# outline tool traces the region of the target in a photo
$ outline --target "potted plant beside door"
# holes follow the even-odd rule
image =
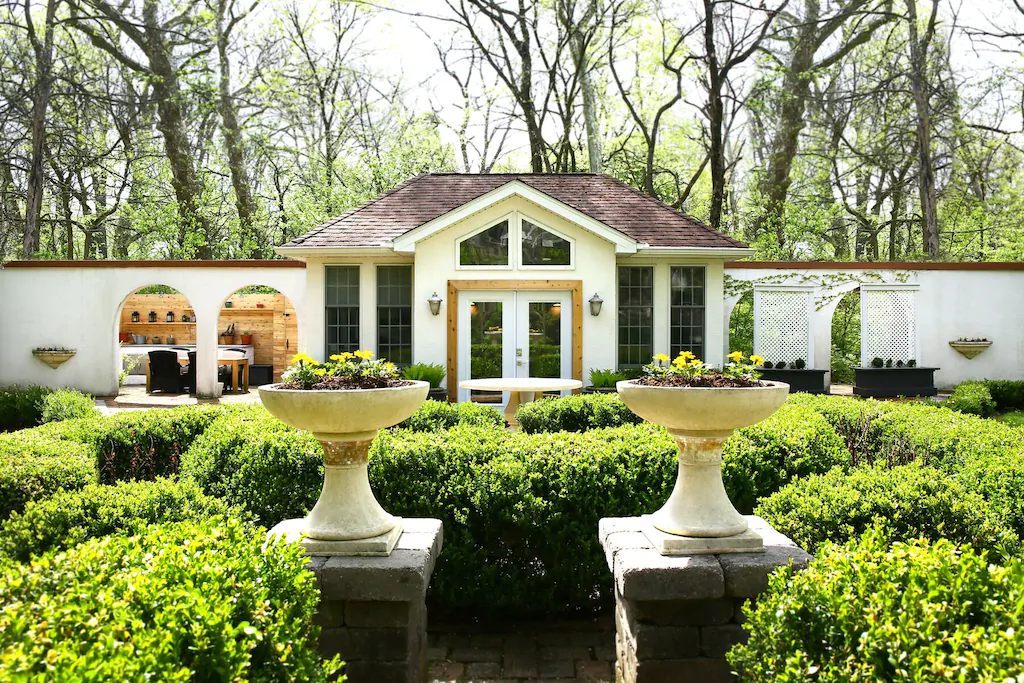
[[[645,420],[664,426],[677,443],[679,453],[678,474],[674,489],[665,505],[647,518],[647,535],[662,554],[700,554],[762,551],[763,543],[759,535],[748,530],[748,520],[735,509],[724,488],[721,471],[723,445],[734,430],[762,421],[775,412],[786,400],[790,386],[781,382],[760,380],[758,369],[764,360],[756,355],[747,360],[739,351],[729,355],[730,362],[721,369],[710,368],[690,353],[685,351],[672,361],[665,355],[656,356],[652,363],[644,367],[644,375],[634,380],[620,381],[617,385],[619,395],[628,408]]]
[[[369,350],[333,355],[322,365],[303,353],[292,358],[293,365],[283,373],[281,383],[258,387],[261,401],[271,414],[291,426],[312,432],[323,448],[325,472],[321,495],[306,518],[283,521],[270,531],[270,535],[282,535],[293,541],[299,540],[310,555],[389,555],[401,533],[401,520],[384,511],[370,489],[367,472],[369,446],[379,430],[397,424],[412,415],[426,399],[429,383],[402,379],[395,365],[380,359],[374,360]]]

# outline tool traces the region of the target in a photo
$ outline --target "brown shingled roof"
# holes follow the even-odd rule
[[[312,231],[287,243],[283,247],[378,247],[509,182],[517,180],[641,243],[656,247],[745,248],[746,244],[727,236],[610,176],[595,174],[470,174],[436,173],[417,176],[369,202],[325,223]]]

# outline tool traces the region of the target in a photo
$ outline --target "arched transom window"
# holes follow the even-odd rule
[[[460,240],[457,246],[458,266],[476,268],[511,268],[517,266],[524,268],[569,268],[573,267],[574,241],[531,219],[517,213],[513,213]]]

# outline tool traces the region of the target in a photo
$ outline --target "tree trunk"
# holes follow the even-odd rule
[[[914,98],[917,117],[918,183],[921,212],[921,228],[923,249],[930,258],[939,258],[939,231],[936,201],[934,169],[931,146],[931,126],[929,96],[926,70],[927,53],[934,24],[935,10],[938,0],[933,0],[933,12],[925,40],[921,40],[918,33],[916,5],[916,0],[907,0],[909,41],[911,57],[910,80]]]
[[[709,164],[711,173],[712,187],[709,215],[709,224],[717,231],[720,227],[722,211],[724,202],[726,173],[725,152],[723,137],[724,115],[724,104],[722,100],[722,74],[720,73],[714,36],[714,9],[712,0],[704,0],[705,13],[704,28],[704,36],[708,73],[708,109],[707,113],[709,128]]]
[[[226,0],[221,0],[218,4],[217,31],[217,49],[219,61],[219,105],[224,139],[233,189],[235,194],[235,204],[241,230],[241,258],[263,258],[262,250],[254,225],[256,212],[246,166],[244,148],[238,121],[234,98],[231,91],[231,70],[228,52],[229,35],[224,31],[224,14],[226,10]]]
[[[44,164],[47,111],[52,90],[53,27],[58,0],[48,0],[42,41],[36,33],[30,15],[30,3],[25,3],[26,19],[35,56],[35,82],[33,88],[30,127],[31,141],[27,187],[26,210],[23,240],[23,253],[25,258],[31,258],[40,249],[40,224],[44,181]]]
[[[24,234],[22,228],[23,221],[20,207],[16,193],[16,188],[12,170],[8,160],[0,157],[0,212],[0,261],[6,257],[8,241],[13,234],[20,242]]]
[[[212,259],[211,233],[209,223],[199,207],[203,191],[195,171],[193,157],[185,127],[184,114],[177,72],[168,47],[164,40],[165,28],[159,24],[157,14],[158,0],[145,0],[143,11],[146,25],[147,54],[153,75],[153,94],[157,104],[158,121],[156,126],[164,138],[165,148],[172,175],[172,186],[175,193],[179,215],[179,242],[182,254],[186,258],[194,254],[200,259]]]

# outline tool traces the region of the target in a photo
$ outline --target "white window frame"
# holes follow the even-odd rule
[[[455,270],[523,270],[566,271],[575,270],[576,254],[576,240],[562,231],[552,228],[544,222],[536,220],[532,216],[517,211],[513,211],[486,223],[487,225],[479,228],[455,241]],[[485,231],[506,220],[509,222],[509,254],[508,263],[504,265],[465,265],[461,263],[461,243]],[[522,222],[524,218],[541,229],[569,242],[569,263],[565,265],[531,265],[523,263],[523,229]]]

